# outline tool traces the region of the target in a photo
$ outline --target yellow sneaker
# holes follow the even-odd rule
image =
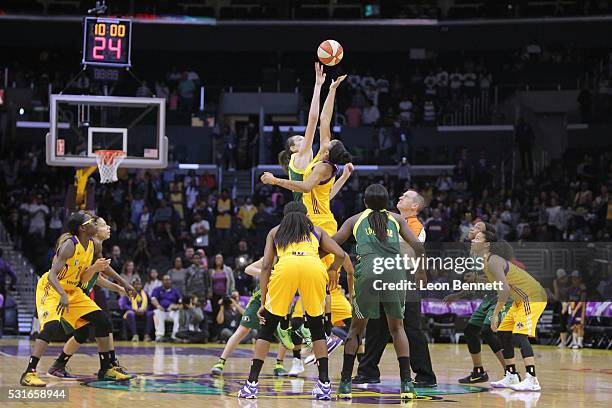
[[[39,378],[37,372],[27,372],[23,373],[20,380],[20,384],[24,386],[41,387],[46,387],[46,383]]]
[[[98,379],[105,381],[124,381],[131,380],[132,376],[124,374],[116,367],[111,367],[105,371],[101,370],[98,373]]]

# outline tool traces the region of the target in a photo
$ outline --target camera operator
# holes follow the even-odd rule
[[[220,309],[216,317],[216,322],[221,329],[219,336],[220,341],[225,342],[229,339],[239,326],[244,310],[239,303],[239,293],[234,290],[230,296],[226,296],[219,300]],[[249,343],[253,337],[253,331],[240,343]]]
[[[207,343],[209,334],[203,311],[196,295],[191,295],[190,297],[186,297],[182,300],[179,311],[179,330],[175,336],[184,343]]]

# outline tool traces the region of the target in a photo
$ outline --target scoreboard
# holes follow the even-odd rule
[[[128,19],[87,17],[84,22],[83,55],[82,64],[87,65],[113,67],[131,67],[131,35],[132,21]]]

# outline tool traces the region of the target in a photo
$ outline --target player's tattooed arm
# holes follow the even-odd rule
[[[342,188],[348,180],[350,176],[354,170],[353,163],[347,163],[344,167],[343,173],[334,183],[330,192],[330,200],[332,200]]]
[[[331,176],[331,166],[319,162],[314,168],[313,171],[307,179],[303,181],[297,181],[274,177],[270,172],[265,172],[261,177],[261,181],[265,184],[277,185],[283,188],[296,192],[308,193],[321,181],[325,180]]]
[[[491,330],[496,333],[499,321],[498,320],[499,313],[501,312],[510,295],[510,289],[504,271],[505,264],[507,261],[497,255],[492,255],[489,259],[488,266],[489,270],[493,276],[494,280],[502,283],[501,286],[501,290],[498,290],[497,302],[491,319]]]
[[[64,309],[68,311],[69,300],[67,295],[60,283],[58,278],[58,274],[66,264],[67,260],[75,254],[75,244],[71,239],[67,239],[61,246],[56,255],[53,259],[51,268],[48,277],[49,282],[52,286],[60,295],[60,302],[56,311],[61,314]]]

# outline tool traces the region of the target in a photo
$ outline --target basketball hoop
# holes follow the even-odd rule
[[[99,171],[101,184],[110,183],[118,181],[117,172],[119,166],[127,154],[121,150],[95,150],[97,164]]]

